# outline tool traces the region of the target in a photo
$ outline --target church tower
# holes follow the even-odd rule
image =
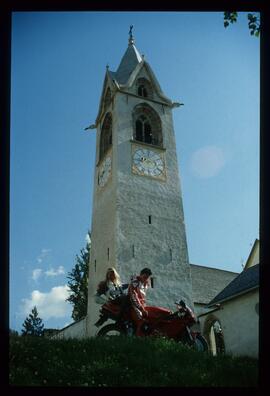
[[[116,72],[111,72],[107,66],[96,124],[89,127],[97,129],[91,238],[91,253],[89,269],[89,285],[87,327],[87,334],[93,337],[98,329],[93,325],[97,320],[100,307],[94,300],[97,284],[104,279],[107,268],[112,266],[116,268],[120,275],[123,283],[129,282],[131,274],[138,274],[143,267],[151,268],[153,275],[153,281],[146,298],[148,305],[156,305],[174,309],[174,302],[182,298],[193,308],[190,268],[188,256],[181,191],[178,168],[172,113],[172,108],[180,106],[165,96],[150,66],[136,48],[131,28],[129,34],[128,47]]]

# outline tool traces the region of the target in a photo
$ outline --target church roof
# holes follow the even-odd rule
[[[200,304],[207,304],[219,293],[236,277],[237,277],[238,273],[215,268],[206,267],[200,265],[190,264],[191,271],[191,275],[193,294],[193,302]]]
[[[133,43],[129,43],[129,45],[123,57],[117,70],[114,74],[116,77],[117,82],[120,84],[126,84],[130,76],[138,64],[142,62],[143,60],[140,54]]]
[[[218,294],[212,299],[208,305],[210,308],[210,306],[232,298],[256,288],[259,287],[259,264],[258,264],[244,270],[234,279]]]

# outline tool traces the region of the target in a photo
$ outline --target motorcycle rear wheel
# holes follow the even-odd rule
[[[98,337],[104,337],[108,338],[110,337],[124,335],[124,333],[122,329],[117,325],[113,323],[111,324],[106,325],[99,330],[97,334]]]
[[[202,335],[198,334],[195,339],[194,346],[197,351],[206,352],[208,352],[209,348],[208,349],[208,344],[206,340]]]

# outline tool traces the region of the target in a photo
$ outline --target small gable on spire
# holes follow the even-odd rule
[[[138,96],[142,96],[149,99],[160,100],[165,103],[172,105],[172,101],[166,96],[164,94],[157,79],[154,74],[149,64],[144,59],[137,67],[133,72],[125,86],[125,88],[130,89]]]

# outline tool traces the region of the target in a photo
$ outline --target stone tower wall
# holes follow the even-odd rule
[[[117,174],[116,231],[116,265],[124,282],[128,281],[131,274],[137,273],[144,267],[150,267],[153,273],[154,281],[154,288],[148,291],[148,300],[150,304],[165,306],[173,308],[175,299],[183,298],[192,306],[192,296],[188,255],[182,202],[174,133],[171,109],[163,105],[148,101],[149,105],[158,113],[162,121],[163,139],[165,149],[166,180],[162,181],[143,176],[135,175],[131,172],[132,162],[132,147],[133,125],[131,116],[134,108],[142,99],[129,96],[128,100],[125,94],[118,94],[115,103],[116,124],[118,129],[117,162],[118,170]],[[149,224],[149,216],[151,216],[151,224]]]
[[[184,220],[181,190],[171,107],[157,102],[158,96],[154,91],[153,100],[134,96],[134,85],[127,93],[117,92],[107,111],[112,112],[113,128],[112,146],[107,154],[111,154],[112,162],[112,171],[109,179],[103,188],[98,187],[99,151],[100,127],[102,119],[97,130],[96,163],[92,220],[91,251],[89,275],[89,285],[87,327],[87,332],[90,336],[95,335],[97,330],[94,326],[100,307],[94,300],[97,284],[104,279],[107,268],[113,265],[120,274],[122,282],[129,282],[131,275],[139,273],[142,268],[150,267],[153,273],[154,287],[149,289],[147,297],[148,305],[156,305],[174,309],[174,302],[182,298],[193,308],[192,289]],[[133,121],[132,116],[134,107],[143,102],[147,103],[157,113],[161,120],[163,139],[163,148],[151,146],[133,140]],[[164,156],[166,170],[163,180],[137,175],[132,172],[132,152],[136,147],[149,148],[160,153]],[[147,77],[147,73],[142,69],[139,76]],[[151,215],[151,224],[148,222]]]

